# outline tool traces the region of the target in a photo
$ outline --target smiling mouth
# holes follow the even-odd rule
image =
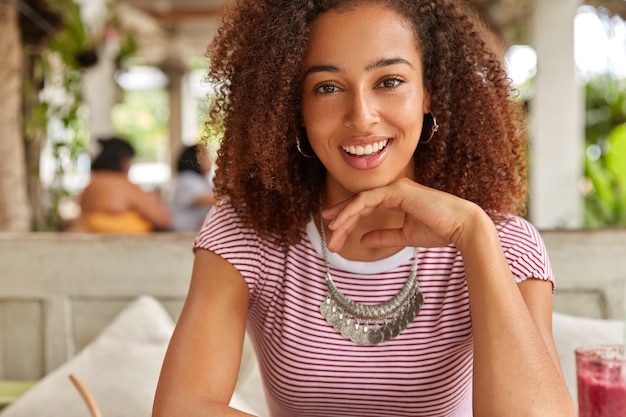
[[[358,156],[369,156],[379,152],[385,148],[389,144],[389,139],[379,141],[364,146],[360,145],[343,146],[341,147],[343,151],[351,155]]]

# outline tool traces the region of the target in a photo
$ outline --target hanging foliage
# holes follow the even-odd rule
[[[23,118],[26,146],[31,160],[29,164],[31,200],[35,214],[33,221],[33,230],[58,230],[62,228],[62,218],[59,211],[60,204],[69,194],[65,182],[68,172],[75,171],[78,157],[86,152],[89,141],[82,91],[83,73],[87,68],[96,64],[98,60],[97,50],[104,40],[102,34],[92,35],[84,23],[79,5],[72,0],[31,0],[27,2],[18,0],[25,67],[23,82],[24,105]],[[39,157],[45,145],[50,147],[54,162],[54,171],[51,183],[44,190],[39,180]],[[133,35],[127,33],[120,37],[124,47],[119,50],[125,57],[137,51]],[[117,18],[111,15],[106,24],[116,28]],[[45,198],[37,198],[43,194]]]

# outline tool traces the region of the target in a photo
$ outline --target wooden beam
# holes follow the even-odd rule
[[[192,21],[215,20],[219,19],[222,15],[219,10],[196,10],[192,9],[182,10],[179,9],[175,10],[163,11],[151,9],[143,9],[143,11],[151,15],[161,22],[166,23],[176,23]]]
[[[603,7],[610,11],[612,15],[617,15],[626,20],[626,1],[622,0],[588,0],[584,3],[596,7]]]

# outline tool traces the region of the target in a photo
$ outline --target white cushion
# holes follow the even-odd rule
[[[67,362],[47,375],[25,394],[3,411],[2,417],[54,417],[63,416],[76,417],[88,415],[87,407],[68,377],[71,372],[82,379],[92,392],[103,416],[150,416],[155,389],[164,355],[174,326],[172,319],[159,302],[150,296],[142,296],[130,303],[88,346]]]
[[[604,320],[578,317],[554,312],[553,315],[553,335],[565,378],[570,392],[575,400],[577,399],[576,376],[575,355],[574,353],[577,348],[584,346],[602,344],[619,344],[623,343],[624,337],[624,325],[622,321],[612,320]]]
[[[72,373],[79,377],[92,392],[103,417],[147,417],[151,415],[154,395],[163,359],[175,324],[162,305],[151,296],[140,296],[132,302],[87,346],[73,358],[46,376],[15,402],[2,411],[2,417],[84,417],[89,415],[86,404],[68,377]],[[251,381],[258,391],[251,399],[245,398],[238,390],[233,396],[231,405],[244,411],[257,414],[257,407],[263,412],[265,406],[256,359],[248,347],[242,377],[248,384],[245,393],[250,392]],[[256,408],[249,405],[254,403]]]

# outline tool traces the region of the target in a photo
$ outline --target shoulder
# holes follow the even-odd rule
[[[228,199],[222,199],[214,205],[197,235],[193,243],[194,250],[205,249],[213,252],[231,264],[243,277],[246,281],[253,297],[259,285],[268,276],[275,277],[283,277],[278,271],[284,271],[285,253],[277,244],[264,238],[253,228],[244,224],[237,212]]]
[[[176,183],[177,187],[187,188],[192,189],[199,189],[203,190],[212,188],[212,184],[210,180],[206,177],[202,175],[192,171],[183,171],[177,176]]]
[[[254,228],[245,224],[232,204],[229,198],[222,198],[212,207],[201,228],[194,241],[194,248],[199,248],[208,249],[216,252],[225,251],[254,251],[254,248],[260,248],[269,244],[263,239],[262,239]]]
[[[203,176],[193,171],[183,171],[178,174],[177,178],[179,181],[186,182],[204,182],[205,180]]]
[[[530,221],[515,215],[505,215],[495,221],[496,227],[503,246],[525,244],[533,246],[543,242],[540,233]]]
[[[535,278],[554,282],[553,274],[546,246],[539,232],[533,224],[527,220],[517,216],[507,215],[496,222],[496,226],[505,256],[512,271],[518,280],[523,280],[529,278]]]

